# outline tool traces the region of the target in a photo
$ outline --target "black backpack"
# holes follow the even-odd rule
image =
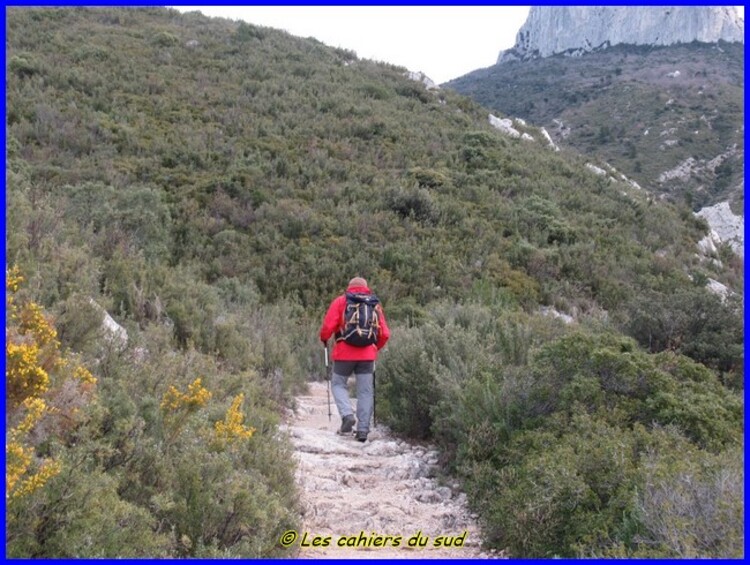
[[[380,328],[379,315],[379,299],[373,294],[358,294],[346,292],[346,305],[344,313],[344,324],[342,330],[336,334],[336,341],[344,341],[353,346],[364,347],[377,343]]]

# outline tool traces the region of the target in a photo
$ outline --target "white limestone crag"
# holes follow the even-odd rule
[[[515,138],[519,138],[521,135],[519,131],[513,127],[513,123],[511,119],[505,118],[499,118],[491,114],[490,113],[488,117],[490,125],[491,125],[502,132],[511,137]]]
[[[540,309],[540,313],[544,316],[560,320],[568,325],[573,323],[576,321],[574,317],[558,311],[555,307],[543,306]]]
[[[91,298],[89,298],[89,304],[99,313],[103,315],[101,328],[107,341],[119,348],[123,348],[127,345],[128,339],[127,330],[116,322],[104,308],[103,308]]]
[[[440,88],[435,82],[423,73],[421,72],[408,71],[406,74],[407,78],[419,82],[423,84],[427,90],[439,90]]]
[[[736,294],[724,284],[714,279],[710,278],[709,277],[706,287],[709,291],[718,296],[724,300]]]
[[[711,239],[715,241],[718,237],[718,243],[728,243],[736,254],[744,258],[744,218],[733,213],[728,202],[722,202],[713,206],[702,208],[696,215],[705,219],[711,230]]]
[[[488,117],[489,123],[494,127],[503,133],[513,138],[519,138],[525,141],[535,141],[534,137],[526,132],[522,133],[513,126],[513,120],[506,118],[499,118],[489,113]],[[523,119],[515,118],[516,123],[521,126],[526,126],[526,122]]]
[[[543,136],[546,140],[549,146],[556,152],[560,151],[560,147],[553,141],[550,135],[545,128],[541,128],[541,132]]]
[[[518,32],[515,45],[510,49],[499,53],[498,63],[547,57],[560,53],[577,55],[619,44],[648,45],[670,45],[695,41],[706,43],[716,43],[720,41],[744,43],[744,18],[735,7],[721,6],[535,6],[530,9],[527,20]]]
[[[598,176],[604,176],[608,174],[605,170],[598,167],[590,163],[586,163],[586,168]]]
[[[700,252],[705,256],[713,256],[718,253],[718,249],[717,244],[721,244],[721,238],[714,230],[710,230],[708,235],[707,235],[697,244]]]

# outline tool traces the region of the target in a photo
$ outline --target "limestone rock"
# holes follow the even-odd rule
[[[497,63],[546,57],[561,53],[577,55],[619,44],[648,45],[670,45],[695,41],[706,43],[716,43],[720,41],[744,43],[744,20],[736,7],[702,6],[537,6],[531,7],[528,18],[517,34],[515,46],[499,54]]]
[[[717,205],[701,209],[696,215],[705,219],[712,231],[711,235],[714,240],[718,237],[719,241],[728,243],[732,248],[740,257],[744,257],[744,217],[733,214],[728,202],[722,202]]]

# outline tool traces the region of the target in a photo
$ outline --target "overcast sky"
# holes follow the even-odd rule
[[[352,50],[360,57],[402,66],[412,71],[421,71],[438,85],[477,69],[494,65],[500,51],[512,47],[517,33],[528,15],[529,6],[204,6],[173,6],[181,11],[197,10],[206,15],[244,20],[249,23],[285,30],[296,36],[313,37],[327,45]]]
[[[517,33],[527,18],[529,6],[205,6],[178,7],[180,11],[198,10],[206,15],[243,20],[249,23],[285,30],[296,36],[313,37],[332,47],[342,47],[356,52],[358,57],[400,65],[412,71],[421,71],[438,85],[478,69],[494,65],[500,51],[512,47]],[[744,7],[740,9],[744,19]]]

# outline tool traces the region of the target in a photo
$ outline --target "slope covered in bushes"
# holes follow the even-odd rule
[[[743,554],[743,399],[723,385],[708,368],[672,351],[648,355],[632,339],[606,331],[566,327],[562,322],[550,323],[546,318],[508,313],[505,303],[489,304],[440,304],[432,321],[405,331],[378,368],[384,411],[396,430],[421,438],[431,438],[442,447],[446,465],[462,478],[470,499],[481,515],[486,542],[515,556],[554,557],[737,557]]]
[[[303,381],[323,375],[316,329],[325,306],[354,273],[367,277],[384,303],[394,330],[392,344],[383,356],[384,393],[393,427],[413,436],[439,438],[453,471],[465,474],[487,523],[487,540],[521,555],[598,551],[602,547],[575,529],[556,537],[530,523],[508,531],[506,507],[479,503],[531,496],[522,486],[508,492],[492,473],[513,473],[503,446],[488,442],[493,457],[476,457],[473,421],[512,437],[524,431],[541,456],[546,452],[536,434],[573,441],[568,428],[598,422],[599,406],[624,402],[626,415],[603,423],[622,434],[637,434],[636,419],[661,414],[657,422],[693,446],[696,464],[738,449],[737,392],[743,377],[741,297],[723,300],[705,288],[709,277],[741,290],[742,266],[727,248],[712,260],[695,254],[706,227],[687,207],[650,200],[626,184],[590,172],[581,156],[550,151],[535,128],[524,128],[537,142],[508,138],[487,124],[487,110],[454,93],[428,90],[405,76],[405,69],[358,59],[354,53],[269,29],[163,9],[8,9],[7,14],[7,213],[6,254],[26,279],[24,292],[54,317],[62,350],[74,352],[97,378],[97,391],[74,441],[41,437],[34,447],[37,458],[54,453],[63,470],[38,490],[9,507],[9,547],[14,555],[57,556],[79,555],[268,556],[279,554],[276,536],[295,520],[287,443],[274,432],[279,414]],[[567,372],[529,389],[544,366],[544,348],[564,347],[567,331],[539,314],[542,307],[572,315],[587,338],[579,344],[583,356],[622,343],[637,357],[636,367],[613,361],[606,373],[616,382],[640,371],[660,376],[649,388],[611,398],[596,369]],[[487,394],[481,404],[459,396],[515,384],[521,397],[565,386],[569,400],[545,408]],[[127,345],[119,349],[100,331],[101,313],[89,300],[105,308],[128,331]],[[599,490],[600,501],[585,507],[589,515],[616,511],[607,492],[631,493],[637,478]],[[726,406],[715,423],[690,412],[692,397]],[[664,350],[702,376],[694,386],[669,372]],[[114,538],[97,500],[110,500],[125,515]],[[217,442],[216,432],[240,420],[238,448]],[[153,534],[150,544],[131,547],[127,541],[145,528]],[[589,402],[588,421],[573,418],[573,402]],[[447,332],[441,310],[476,309],[457,316]],[[628,551],[639,551],[639,541],[607,532]],[[480,458],[494,471],[464,473]],[[7,412],[6,422],[23,422],[25,408]],[[449,399],[459,403],[452,420],[445,418]],[[494,415],[509,411],[514,421],[500,425]],[[563,489],[555,495],[564,507],[573,495]],[[505,538],[511,530],[538,539]],[[646,435],[661,433],[644,419]]]
[[[744,197],[744,44],[722,42],[711,44],[694,42],[668,46],[617,45],[580,57],[572,57],[565,54],[529,61],[502,64],[474,71],[444,85],[496,111],[523,118],[531,123],[547,128],[559,143],[609,162],[647,190],[673,200],[685,201],[696,210],[727,200],[741,216]]]

